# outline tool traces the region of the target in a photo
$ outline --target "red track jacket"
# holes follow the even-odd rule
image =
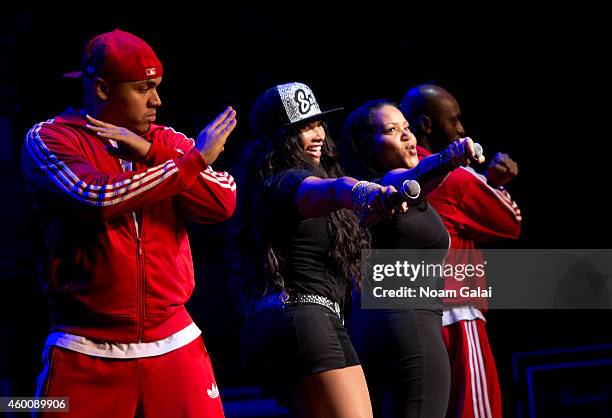
[[[427,200],[441,216],[449,232],[451,239],[451,250],[464,249],[469,251],[451,253],[445,262],[452,264],[479,264],[483,262],[483,254],[476,249],[489,242],[501,239],[516,239],[520,236],[521,214],[516,204],[505,190],[496,189],[488,185],[486,178],[468,167],[454,169],[439,186],[427,196]],[[478,287],[486,289],[486,277],[460,281],[446,278],[445,289],[455,289],[459,296],[459,289],[464,286],[474,289]],[[487,309],[486,299],[458,297],[444,302],[453,305],[471,304],[481,309]],[[417,145],[418,154],[422,158],[432,154],[429,151]]]
[[[135,165],[132,170],[124,170],[121,161],[107,152],[108,140],[99,138],[86,129],[84,117],[74,112],[67,112],[51,120],[37,124],[27,134],[22,154],[22,160],[26,183],[42,221],[46,248],[45,277],[48,296],[52,331],[63,331],[90,338],[119,343],[148,342],[166,338],[193,322],[184,306],[194,289],[194,273],[185,220],[206,223],[220,222],[231,217],[236,205],[236,186],[230,174],[214,172],[195,148],[192,140],[170,128],[152,124],[150,130],[143,137],[153,143],[144,163]]]

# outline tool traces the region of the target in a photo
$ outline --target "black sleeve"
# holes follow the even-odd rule
[[[299,187],[306,177],[313,176],[311,171],[300,169],[290,169],[269,177],[263,182],[263,193],[264,201],[272,218],[279,217],[286,220],[297,219],[302,219],[296,204],[296,194]]]

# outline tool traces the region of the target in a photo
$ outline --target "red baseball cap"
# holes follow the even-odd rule
[[[116,29],[112,31],[101,34],[95,37],[88,42],[83,52],[82,63],[82,70],[77,72],[65,73],[64,77],[70,78],[91,77],[100,77],[107,81],[114,82],[137,81],[156,78],[163,75],[163,66],[151,47],[142,39],[130,33]]]

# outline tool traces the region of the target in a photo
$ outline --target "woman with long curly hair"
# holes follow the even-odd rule
[[[443,153],[433,155],[419,162],[414,135],[410,132],[408,123],[398,108],[385,100],[372,100],[354,110],[345,121],[342,139],[342,163],[348,174],[383,184],[398,186],[407,179],[417,179],[422,186],[421,199],[409,208],[405,205],[388,219],[378,220],[369,224],[372,250],[383,249],[389,250],[408,249],[417,251],[403,252],[405,258],[410,254],[415,258],[408,260],[416,264],[426,259],[428,263],[442,264],[450,243],[449,235],[440,217],[423,197],[437,186],[454,166],[465,165],[470,161],[482,162],[484,157],[476,156],[472,139],[462,138],[450,144]],[[450,387],[450,374],[449,363],[441,333],[442,307],[438,298],[423,298],[410,304],[402,299],[403,306],[389,304],[385,309],[354,309],[349,330],[365,371],[375,416],[382,417],[444,418]],[[435,287],[441,290],[442,284],[441,277],[433,279]]]
[[[250,126],[257,139],[253,169],[249,170],[257,185],[253,189],[251,214],[255,220],[255,244],[262,269],[251,290],[251,300],[243,332],[243,350],[248,369],[253,371],[262,387],[281,400],[290,404],[295,414],[300,417],[371,417],[372,413],[364,375],[343,323],[346,305],[350,305],[350,292],[353,281],[359,279],[361,250],[368,247],[367,235],[352,210],[370,211],[382,217],[390,217],[395,189],[343,176],[337,160],[337,154],[324,119],[339,108],[322,112],[311,89],[303,83],[287,83],[270,88],[256,100],[250,115]]]

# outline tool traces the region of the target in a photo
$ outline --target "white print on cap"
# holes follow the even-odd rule
[[[307,85],[300,83],[289,83],[277,86],[278,91],[285,110],[289,119],[290,123],[294,123],[309,117],[317,115],[321,113],[321,111],[312,90]]]
[[[211,389],[207,389],[208,396],[212,399],[217,399],[215,398],[219,397],[219,391],[217,386],[213,383]]]
[[[156,68],[154,67],[150,68],[148,68],[145,70],[146,74],[146,76],[152,76],[156,74]]]

